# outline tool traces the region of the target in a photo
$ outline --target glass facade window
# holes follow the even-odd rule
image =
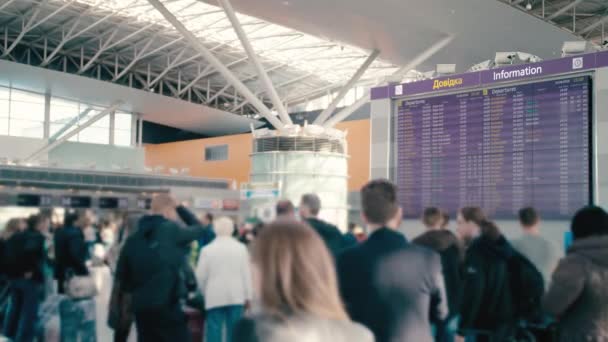
[[[83,125],[104,109],[87,104],[55,97],[50,97],[49,122],[45,123],[45,95],[6,87],[0,87],[0,135],[5,135],[36,138],[44,138],[44,126],[48,124],[50,136],[56,139]],[[78,133],[69,139],[68,141],[101,144],[110,144],[110,115],[106,115]],[[115,145],[124,146],[131,146],[132,126],[132,114],[124,112],[116,112],[114,129]],[[84,116],[80,117],[87,109],[91,109]]]
[[[117,111],[115,114],[114,129],[114,144],[118,146],[131,146],[132,124],[132,116],[130,113],[120,112]]]

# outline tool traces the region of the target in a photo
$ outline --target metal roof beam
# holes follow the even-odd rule
[[[246,52],[258,75],[261,82],[269,95],[272,102],[277,111],[282,122],[289,125],[293,124],[293,123],[277,92],[257,56],[246,34],[239,21],[233,8],[228,0],[219,0],[219,2],[223,8],[233,27],[235,32],[239,38],[243,47]]]
[[[159,0],[148,0],[148,2],[156,8],[163,16],[169,22],[193,45],[193,47],[203,54],[206,60],[216,68],[226,79],[230,83],[237,89],[237,91],[247,98],[274,127],[279,130],[283,128],[282,122],[276,118],[264,104],[242,83],[235,77],[229,69],[208,50],[200,40],[189,31],[185,27]]]
[[[396,71],[391,77],[401,77],[404,73],[417,67],[452,41],[454,37],[453,35],[448,35],[448,36],[440,40],[414,58],[414,59],[407,64]],[[362,97],[349,106],[337,113],[324,123],[322,127],[331,128],[348,117],[365,104],[370,101],[370,90],[367,90]]]
[[[586,0],[574,0],[574,1],[567,5],[563,7],[545,19],[548,21],[550,21],[565,13],[579,4]]]
[[[604,23],[608,21],[608,15],[604,15],[596,20],[595,22],[586,27],[578,33],[581,35],[584,35],[590,33],[594,30],[599,27]]]
[[[338,104],[361,77],[381,52],[378,50],[374,50],[366,59],[364,62],[355,73],[349,80],[344,87],[343,86],[337,95],[332,101],[327,108],[325,108],[315,120],[312,124],[319,125],[323,124],[326,119],[333,113],[336,108]]]

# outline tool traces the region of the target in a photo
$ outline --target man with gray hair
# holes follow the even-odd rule
[[[249,256],[247,248],[231,236],[234,230],[234,224],[232,220],[226,217],[220,217],[213,223],[216,237],[212,242],[201,250],[196,271],[196,276],[200,288],[204,295],[206,312],[206,322],[205,333],[207,342],[233,341],[231,336],[234,325],[242,318],[245,307],[252,298],[253,294]],[[223,339],[224,326],[227,332],[227,339]]]
[[[345,244],[343,236],[337,227],[329,223],[319,219],[318,216],[321,209],[321,199],[315,194],[306,194],[302,196],[299,209],[300,215],[304,221],[308,223],[319,235],[323,240],[334,257],[337,257],[339,253],[343,250]]]

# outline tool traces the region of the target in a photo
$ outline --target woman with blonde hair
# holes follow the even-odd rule
[[[364,327],[350,321],[339,295],[336,275],[333,260],[323,241],[313,229],[303,223],[281,220],[264,227],[253,245],[252,253],[254,285],[260,307],[251,317],[244,319],[236,326],[233,336],[233,342],[270,342],[289,341],[320,342],[324,341],[341,342],[374,342],[373,334]]]

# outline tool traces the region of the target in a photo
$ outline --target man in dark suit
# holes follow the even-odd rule
[[[137,232],[128,238],[121,252],[117,267],[116,276],[127,292],[132,293],[132,301],[139,341],[186,341],[190,339],[185,316],[181,307],[181,301],[183,297],[185,253],[186,248],[193,241],[204,235],[207,228],[200,225],[181,227],[177,222],[179,214],[186,223],[199,223],[184,207],[178,207],[177,202],[167,194],[162,194],[155,197],[151,206],[152,213],[140,219]]]
[[[362,218],[367,225],[371,234],[367,240],[358,246],[346,250],[338,257],[338,271],[341,293],[348,312],[353,320],[364,324],[374,333],[377,342],[402,341],[433,342],[429,317],[440,320],[447,316],[447,305],[439,255],[428,249],[408,244],[404,236],[396,231],[401,222],[402,211],[397,202],[397,188],[387,180],[374,180],[361,189]]]
[[[315,194],[306,194],[302,196],[299,209],[300,216],[318,233],[332,254],[336,257],[343,250],[344,244],[344,239],[342,234],[339,229],[335,226],[318,218],[319,213],[321,209],[321,199]]]

